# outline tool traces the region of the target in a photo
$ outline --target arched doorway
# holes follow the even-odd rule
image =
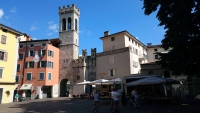
[[[69,79],[62,79],[60,83],[60,97],[68,97],[69,95],[70,83],[71,82],[67,80]]]

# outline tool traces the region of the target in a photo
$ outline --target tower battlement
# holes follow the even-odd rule
[[[59,15],[70,13],[75,13],[79,16],[80,15],[80,11],[76,5],[74,4],[71,5],[73,6],[67,5],[67,7],[65,6],[59,7]]]

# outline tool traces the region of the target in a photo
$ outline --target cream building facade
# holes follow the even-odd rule
[[[16,87],[15,82],[17,66],[18,53],[18,49],[20,36],[24,35],[24,34],[16,30],[6,26],[2,24],[0,24],[0,61],[0,103],[8,103],[13,102],[13,94]]]
[[[138,74],[142,71],[141,70],[140,64],[148,62],[147,57],[147,47],[141,42],[132,35],[127,31],[122,31],[117,33],[111,34],[109,34],[109,31],[105,31],[107,32],[104,32],[104,36],[100,38],[103,42],[103,52],[99,53],[97,53],[96,68],[96,79],[108,79],[121,78],[122,81],[124,78],[124,76],[129,76],[133,74]],[[117,89],[120,89],[117,91],[121,92],[123,89],[122,83],[121,86]]]

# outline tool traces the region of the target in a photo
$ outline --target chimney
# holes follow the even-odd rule
[[[147,46],[151,46],[153,44],[151,43],[147,43]]]
[[[104,34],[104,36],[106,36],[110,35],[109,31],[105,31]]]
[[[26,41],[31,41],[31,37],[29,36],[27,36],[26,39]]]

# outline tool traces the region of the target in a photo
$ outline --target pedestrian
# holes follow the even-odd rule
[[[15,99],[18,103],[18,101],[19,96],[17,92],[15,95]]]
[[[94,105],[96,105],[98,111],[99,107],[99,95],[95,90],[93,95],[94,101]]]
[[[26,101],[24,100],[26,100],[26,95],[24,91],[22,94],[22,100]]]

